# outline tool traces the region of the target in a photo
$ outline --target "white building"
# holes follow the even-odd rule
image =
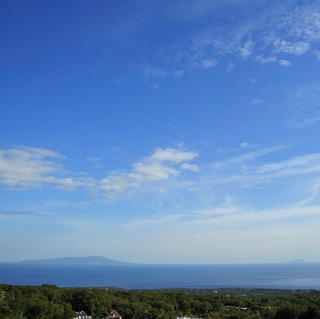
[[[92,316],[88,315],[87,314],[85,311],[79,311],[81,312],[76,312],[77,315],[78,316],[72,319],[92,319]]]

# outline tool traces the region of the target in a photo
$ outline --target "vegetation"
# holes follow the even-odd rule
[[[320,319],[320,291],[312,290],[301,290],[297,291],[283,290],[251,289],[222,289],[214,290],[198,289],[142,290],[124,290],[108,288],[59,288],[53,285],[29,286],[0,285],[0,319],[71,319],[75,317],[75,311],[85,311],[94,318],[102,318],[115,308],[125,319],[148,319],[185,317],[200,318],[222,318],[233,319],[237,318],[272,319]]]

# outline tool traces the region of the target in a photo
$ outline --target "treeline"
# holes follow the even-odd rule
[[[0,285],[0,319],[71,319],[75,317],[75,311],[85,311],[94,318],[103,318],[113,309],[117,310],[125,319],[173,319],[177,317],[231,319],[239,318],[272,319],[320,319],[320,291],[310,290],[293,291],[257,289],[249,290],[243,289],[193,290],[181,289],[159,290],[125,290],[105,288],[59,288],[53,285],[29,286]]]

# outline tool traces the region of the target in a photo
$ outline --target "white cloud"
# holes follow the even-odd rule
[[[246,41],[242,46],[238,48],[239,52],[239,55],[244,59],[246,59],[250,57],[253,51],[254,43],[251,41]]]
[[[306,53],[310,48],[309,44],[305,42],[291,42],[286,40],[282,40],[276,39],[273,44],[274,48],[273,51],[276,53],[282,53],[280,52],[296,55],[302,55]]]
[[[320,21],[319,7],[319,2],[315,1],[310,1],[301,5],[294,6],[289,9],[291,9],[287,14],[286,19],[283,19],[282,22],[283,27],[293,37],[303,39],[308,42],[312,42],[319,41],[320,37],[319,33]]]
[[[44,182],[52,182],[53,176],[49,175],[56,172],[59,170],[59,166],[55,163],[47,159],[50,158],[62,158],[59,154],[47,149],[39,148],[22,147],[24,148],[17,148],[0,151],[0,182],[4,185],[8,186],[39,187]]]
[[[259,99],[254,99],[250,102],[250,106],[252,107],[256,107],[265,103],[263,100]]]
[[[137,63],[139,69],[134,72],[139,74],[141,79],[153,88],[158,88],[160,81],[179,78],[190,72],[211,69],[217,66],[218,62],[227,56],[230,61],[227,67],[227,72],[231,71],[239,59],[247,61],[256,61],[262,64],[278,62],[279,66],[289,66],[289,60],[286,56],[294,55],[301,56],[305,54],[320,42],[320,35],[319,30],[320,20],[319,16],[320,4],[314,1],[301,4],[294,1],[278,4],[266,1],[260,2],[250,0],[250,8],[255,14],[247,16],[249,2],[230,1],[213,3],[205,0],[198,2],[189,1],[168,5],[172,10],[166,12],[168,20],[182,19],[185,23],[192,23],[194,27],[190,33],[174,42],[169,43],[160,50],[154,50],[153,62]],[[214,22],[204,24],[202,20],[203,15]],[[220,24],[214,23],[216,17],[222,20]],[[231,4],[237,10],[229,10]],[[190,21],[181,17],[193,17]]]
[[[101,189],[107,193],[112,192],[122,192],[132,187],[136,187],[140,186],[136,183],[130,182],[130,181],[125,174],[117,173],[110,173],[108,176],[100,181]]]
[[[316,200],[319,188],[318,177],[320,173],[320,153],[308,154],[292,157],[279,161],[263,161],[264,157],[270,154],[284,149],[284,147],[262,148],[258,145],[242,142],[235,151],[243,154],[218,161],[201,168],[192,162],[199,154],[194,151],[186,151],[180,147],[172,148],[158,148],[151,154],[132,164],[131,169],[127,171],[112,171],[104,178],[99,181],[88,178],[84,179],[65,177],[61,167],[54,160],[62,159],[62,155],[46,149],[28,148],[18,148],[0,151],[0,183],[7,187],[25,189],[35,187],[49,186],[65,189],[72,189],[76,187],[83,187],[109,198],[132,198],[133,195],[145,193],[146,194],[165,192],[169,194],[181,194],[175,197],[175,203],[179,206],[178,199],[181,195],[181,200],[197,203],[197,199],[204,198],[205,201],[218,201],[221,196],[231,196],[234,190],[263,188],[272,182],[274,186],[282,181],[294,185],[293,180],[301,175],[305,181],[304,185],[300,182],[300,197],[296,196],[296,201],[301,203]]]
[[[320,15],[317,13],[320,9],[320,5],[314,2],[304,4],[284,3],[279,6],[274,4],[265,2],[261,4],[261,10],[258,10],[256,15],[248,17],[244,20],[239,15],[238,24],[233,20],[229,21],[229,17],[225,17],[225,22],[217,26],[213,25],[205,30],[199,28],[188,48],[184,47],[183,52],[180,56],[188,58],[191,65],[201,65],[200,61],[204,61],[212,59],[217,59],[221,56],[227,55],[234,58],[240,57],[246,60],[253,58],[262,64],[277,62],[280,54],[294,55],[299,56],[303,55],[311,49],[314,44],[320,42],[319,25],[320,27]],[[211,10],[206,12],[207,16],[218,12],[218,5],[210,5]],[[236,3],[240,12],[245,6],[245,4]],[[288,66],[288,61],[284,59],[279,64],[282,66]],[[228,69],[229,72],[232,68],[233,62]],[[198,7],[198,3],[194,6]]]
[[[167,148],[165,149],[157,148],[153,154],[149,157],[146,158],[146,161],[167,161],[171,162],[180,163],[185,161],[189,161],[193,159],[198,156],[198,152],[188,151],[190,152],[179,150],[181,149]]]
[[[167,180],[172,176],[176,176],[180,174],[180,171],[163,163],[160,161],[153,161],[149,161],[134,163],[132,172],[128,176],[130,179],[143,182],[154,181]]]
[[[261,63],[262,64],[271,63],[275,63],[277,61],[277,57],[273,56],[269,57],[264,57],[261,55],[257,55],[259,56],[256,56],[257,61]]]
[[[250,152],[213,163],[202,170],[192,162],[199,154],[194,151],[186,151],[180,148],[158,148],[150,155],[132,164],[130,171],[115,171],[111,172],[99,182],[89,178],[83,179],[63,176],[62,167],[51,159],[63,159],[61,155],[47,149],[29,148],[19,148],[0,151],[0,183],[5,186],[15,188],[24,188],[41,187],[46,184],[55,187],[66,189],[72,189],[76,187],[86,187],[94,190],[97,184],[106,197],[116,197],[121,194],[126,197],[139,190],[143,190],[153,187],[165,189],[170,185],[177,185],[177,178],[187,171],[197,173],[191,180],[179,178],[179,183],[200,192],[208,186],[210,190],[214,185],[234,183],[233,186],[241,184],[249,187],[276,179],[320,173],[320,155],[316,153],[291,158],[276,162],[261,162],[259,158],[282,149],[281,147],[267,148],[262,149],[257,145],[244,142],[239,145],[238,151],[252,150]]]
[[[213,59],[206,59],[201,62],[201,66],[205,69],[210,69],[216,66],[217,65],[217,61]]]
[[[44,148],[21,147],[19,148],[15,148],[3,150],[0,150],[0,184],[9,187],[29,188],[40,187],[44,184],[50,184],[56,187],[66,189],[72,189],[85,183],[84,181],[76,180],[70,177],[62,177],[62,167],[52,159],[58,160],[64,158],[60,154]]]
[[[287,60],[280,60],[279,65],[282,66],[287,67],[291,66],[291,63]]]
[[[158,148],[149,156],[141,159],[139,162],[133,163],[131,171],[127,172],[113,172],[99,182],[101,187],[107,197],[115,197],[117,193],[121,193],[139,188],[146,184],[159,182],[169,180],[181,174],[182,170],[190,170],[195,172],[199,171],[198,166],[188,163],[189,162],[198,156],[198,153],[193,151],[184,151],[180,149],[172,148],[160,149],[162,148]]]
[[[120,209],[113,205],[115,215],[125,207],[133,210],[132,216],[126,215],[125,224],[118,221],[116,229],[120,228],[127,237],[136,235],[156,241],[162,240],[174,246],[178,240],[181,249],[188,243],[200,249],[209,240],[231,240],[223,247],[227,250],[234,241],[240,246],[250,242],[254,238],[262,243],[267,250],[270,243],[267,237],[278,239],[284,234],[291,239],[296,234],[319,225],[319,208],[316,204],[319,199],[320,153],[306,154],[295,157],[281,153],[276,161],[277,154],[273,154],[272,161],[270,154],[288,149],[283,147],[261,148],[254,149],[257,145],[244,141],[238,145],[238,152],[245,152],[239,156],[231,157],[200,169],[193,162],[198,156],[198,152],[185,150],[181,147],[157,148],[154,152],[134,163],[128,171],[112,172],[101,181],[100,190],[109,198],[130,197],[138,191],[145,192],[148,202],[149,189],[155,190],[155,196],[151,196],[150,202],[158,201],[160,197],[166,204],[161,203],[149,216],[144,216],[146,201],[140,202],[140,207],[134,208],[131,201],[126,207],[125,200]],[[27,148],[22,150],[14,149],[11,153],[17,153],[16,158],[32,158],[38,165],[42,165],[39,161],[47,162],[63,158],[59,154],[48,150]],[[101,215],[97,214],[96,225],[91,229],[97,238],[105,238],[105,225],[111,225],[111,214],[100,225]],[[41,174],[39,179],[50,177],[55,187],[58,179],[57,174],[62,169],[58,166],[48,164],[51,168],[48,173]],[[261,191],[266,202],[259,206],[260,198],[256,199],[255,188],[259,182],[264,187],[271,187],[273,192]],[[20,212],[19,211],[3,209],[0,213],[6,219]],[[83,203],[78,203],[80,207],[73,207],[77,211],[87,211],[93,208]],[[174,188],[178,183],[186,185],[185,181],[190,182],[189,186],[194,187],[192,192],[185,187],[181,189]],[[44,211],[38,207],[26,207],[21,213]],[[105,211],[105,199],[100,199],[97,211]],[[70,227],[81,229],[76,220],[71,220]],[[59,211],[59,208],[50,202],[50,211]],[[284,194],[292,192],[292,202],[288,201]],[[160,194],[162,186],[172,191]],[[249,247],[248,256],[255,253],[254,247]],[[64,211],[72,211],[72,207],[62,203],[65,207]],[[276,202],[276,197],[281,197],[281,202]],[[40,185],[49,184],[41,180]],[[92,223],[92,216],[86,220]],[[139,206],[138,200],[133,203]],[[82,221],[85,230],[86,222]],[[230,250],[230,254],[237,250]],[[24,164],[29,162],[24,160]],[[313,229],[312,234],[316,233]]]
[[[240,145],[240,147],[246,149],[255,148],[259,147],[259,145],[253,144],[246,142],[242,142]]]
[[[199,172],[200,170],[200,169],[197,165],[193,164],[185,163],[181,165],[180,168],[184,170],[189,170],[195,172]]]

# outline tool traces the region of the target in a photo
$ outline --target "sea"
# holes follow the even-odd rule
[[[203,289],[226,288],[258,288],[273,289],[308,290],[312,289],[320,290],[320,263],[256,264],[237,264],[175,265],[160,265],[150,264],[146,265],[136,264],[110,265],[65,265],[0,263],[0,283],[15,285],[36,285],[51,284],[60,287],[98,287],[131,289],[154,289],[177,288]]]

